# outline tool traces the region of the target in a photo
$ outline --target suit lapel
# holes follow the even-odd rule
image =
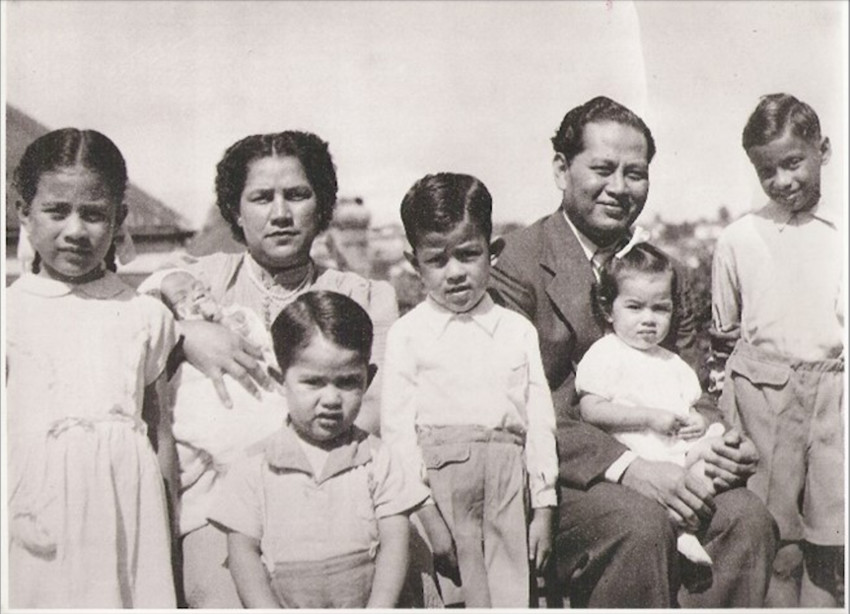
[[[595,280],[590,264],[574,234],[560,211],[549,217],[544,224],[544,247],[541,257],[541,266],[553,276],[545,289],[555,309],[571,329],[576,338],[577,353],[573,359],[577,361],[591,344],[601,336],[602,332],[594,317],[590,306],[592,286]]]

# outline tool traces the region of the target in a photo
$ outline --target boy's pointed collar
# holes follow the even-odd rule
[[[27,293],[47,298],[56,298],[73,294],[78,294],[97,299],[110,299],[129,289],[116,274],[110,271],[106,271],[103,276],[93,281],[80,284],[68,283],[41,275],[27,273],[21,276],[16,283],[19,288]]]
[[[297,439],[298,436],[292,428],[288,417],[285,425],[267,440],[264,457],[267,463],[273,468],[285,470],[293,470],[309,474],[319,483],[352,468],[368,463],[372,459],[367,433],[353,426],[339,446],[331,450],[321,476],[315,476],[311,465],[308,460]]]
[[[456,320],[470,320],[478,325],[490,335],[494,334],[500,319],[499,311],[489,294],[485,292],[478,304],[469,311],[462,313],[456,313],[440,305],[429,296],[424,300],[429,316],[427,321],[435,334],[439,336],[443,334],[451,321]]]
[[[834,228],[838,229],[838,218],[837,213],[834,208],[826,207],[820,202],[810,209],[805,211],[790,211],[785,207],[771,200],[768,204],[767,208],[771,218],[777,226],[778,230],[781,232],[796,219],[801,220],[812,219],[820,221]]]

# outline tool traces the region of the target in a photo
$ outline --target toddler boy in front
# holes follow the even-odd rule
[[[529,559],[542,571],[551,550],[557,469],[554,411],[539,352],[536,328],[521,316],[496,305],[486,292],[490,272],[492,199],[484,184],[469,175],[441,173],[423,177],[406,193],[401,206],[401,216],[413,253],[408,255],[428,293],[426,300],[397,321],[388,334],[381,416],[382,439],[409,461],[408,471],[429,486],[436,507],[428,504],[418,513],[436,556],[456,553],[465,607],[527,608],[529,604]],[[533,509],[530,525],[527,521],[527,499]]]
[[[714,350],[721,357],[735,344],[726,364],[720,405],[727,419],[750,435],[760,454],[759,468],[747,486],[762,498],[779,525],[781,538],[767,603],[775,607],[834,606],[842,602],[844,546],[843,327],[840,317],[842,264],[844,260],[838,216],[820,201],[821,167],[830,159],[830,141],[822,136],[818,117],[810,106],[787,94],[775,94],[763,97],[742,131],[744,148],[770,201],[763,207],[732,223],[720,236],[714,256],[712,286]],[[799,566],[802,560],[802,577],[798,595]]]

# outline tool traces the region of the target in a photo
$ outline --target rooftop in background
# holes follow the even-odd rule
[[[195,234],[188,222],[182,216],[131,183],[129,183],[125,199],[129,210],[126,222],[126,227],[137,243],[173,242],[181,244]],[[5,222],[7,249],[13,252],[17,244],[19,229],[19,223],[15,210],[15,205],[18,195],[12,184],[13,173],[27,146],[37,138],[51,131],[12,105],[6,105],[6,199]],[[127,162],[132,175],[132,161]]]

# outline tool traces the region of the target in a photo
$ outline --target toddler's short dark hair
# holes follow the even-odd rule
[[[486,186],[478,179],[471,175],[443,172],[424,176],[418,180],[406,193],[401,204],[401,216],[406,235],[414,251],[423,234],[429,232],[447,232],[467,218],[482,232],[489,244],[492,232],[492,198]]]
[[[742,144],[745,151],[749,151],[753,147],[764,145],[782,136],[788,129],[793,134],[804,140],[818,145],[822,137],[819,118],[813,108],[789,94],[780,93],[763,96],[750,116],[743,130],[742,137]]]
[[[671,297],[673,301],[673,309],[674,319],[678,310],[677,297],[677,274],[671,259],[664,252],[652,245],[644,242],[636,244],[620,258],[611,258],[601,270],[598,282],[593,287],[593,298],[592,302],[595,316],[600,323],[607,325],[607,318],[611,315],[613,303],[619,293],[619,285],[621,277],[625,274],[631,272],[654,274],[671,273]],[[671,322],[670,330],[675,330],[674,322]]]
[[[329,291],[311,291],[300,295],[279,314],[271,326],[271,334],[274,352],[281,370],[284,374],[296,359],[299,352],[307,346],[317,332],[338,346],[355,351],[362,357],[364,363],[368,365],[370,359],[373,339],[373,324],[367,312],[354,300],[344,295]]]

